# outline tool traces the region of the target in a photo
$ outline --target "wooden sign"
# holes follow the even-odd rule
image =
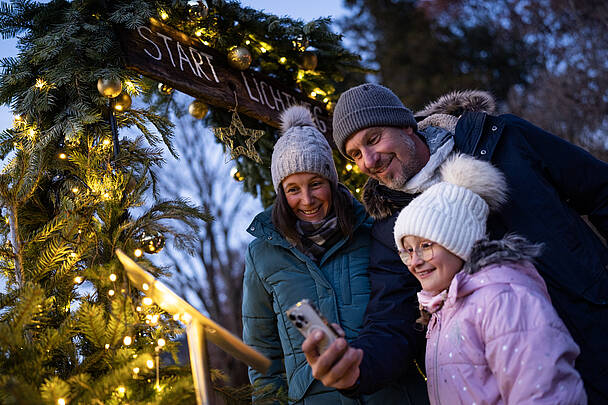
[[[307,106],[310,110],[316,125],[329,141],[330,145],[335,145],[331,136],[331,117],[323,104],[308,97],[299,90],[287,89],[275,80],[251,69],[240,71],[229,66],[225,55],[178,31],[152,18],[149,26],[141,26],[133,30],[120,29],[119,34],[126,60],[127,67],[155,80],[167,84],[180,91],[202,100],[211,105],[228,109],[235,108],[235,94],[238,100],[238,111],[278,128],[280,112],[293,105],[298,104]]]

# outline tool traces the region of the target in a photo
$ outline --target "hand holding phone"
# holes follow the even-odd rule
[[[318,347],[319,353],[322,354],[339,336],[327,320],[307,299],[303,299],[294,305],[286,311],[287,316],[294,325],[302,334],[305,338],[315,331],[318,330],[322,331],[324,335],[323,339],[319,342]]]

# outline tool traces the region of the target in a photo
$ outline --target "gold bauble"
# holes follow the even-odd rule
[[[229,51],[228,56],[228,62],[230,66],[236,69],[242,70],[246,70],[250,65],[252,61],[252,56],[248,49],[244,47],[236,47]]]
[[[114,98],[121,94],[122,90],[122,83],[120,79],[116,78],[99,78],[97,84],[97,88],[100,94],[105,97],[110,98]]]
[[[165,237],[160,233],[143,233],[139,242],[142,250],[146,253],[150,254],[154,254],[160,252],[163,248],[165,244]]]
[[[190,115],[197,119],[201,119],[205,117],[208,111],[208,106],[203,101],[199,100],[195,100],[189,105],[188,110],[190,114]]]
[[[188,3],[188,14],[190,19],[196,22],[198,22],[204,19],[208,16],[209,9],[206,1],[202,0],[189,0]]]
[[[161,94],[166,95],[170,95],[173,93],[174,89],[168,85],[163,83],[159,83],[158,86],[158,90]]]
[[[316,54],[312,51],[305,51],[302,55],[302,60],[301,65],[303,69],[308,70],[315,70],[317,66],[318,62],[318,58]]]
[[[132,102],[132,100],[129,94],[125,92],[123,92],[115,99],[114,108],[115,110],[120,111],[124,111],[128,110],[131,106]]]

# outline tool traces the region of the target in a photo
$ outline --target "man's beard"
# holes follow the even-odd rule
[[[413,141],[405,135],[403,140],[407,146],[407,156],[405,156],[407,162],[402,161],[394,154],[388,158],[390,159],[397,160],[399,167],[398,172],[391,178],[386,179],[381,179],[377,176],[373,175],[378,181],[387,187],[394,190],[402,190],[409,180],[419,172],[421,168],[416,160],[415,145]]]

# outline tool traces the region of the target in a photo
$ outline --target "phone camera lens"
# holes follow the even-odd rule
[[[298,315],[297,318],[299,321],[304,321],[304,316],[300,315]]]
[[[291,314],[289,314],[289,319],[293,321],[297,320],[296,319],[295,315]]]
[[[296,322],[295,325],[297,328],[302,328],[302,326],[303,326],[301,322]]]

